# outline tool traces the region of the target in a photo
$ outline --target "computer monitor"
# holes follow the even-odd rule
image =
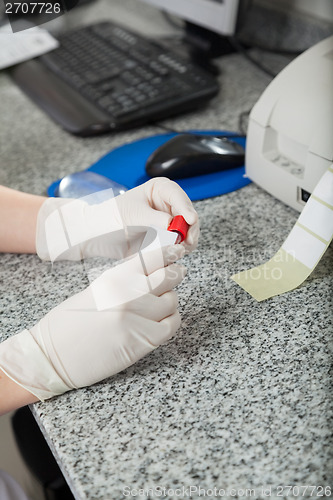
[[[229,36],[235,33],[239,7],[239,0],[151,0],[143,0],[146,2],[160,9],[176,15],[183,19],[196,25],[222,35]]]

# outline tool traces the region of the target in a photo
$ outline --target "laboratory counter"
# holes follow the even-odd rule
[[[241,498],[249,488],[253,497],[287,497],[286,486],[314,485],[319,488],[332,485],[332,326],[332,246],[328,250],[311,276],[298,289],[259,303],[229,278],[232,274],[268,261],[282,245],[299,214],[252,183],[240,190],[194,203],[200,217],[201,233],[198,249],[182,259],[189,272],[178,289],[181,326],[175,337],[128,369],[96,385],[67,393],[46,402],[33,405],[31,409],[77,500],[115,500],[141,494],[166,498],[191,492],[192,498],[209,495],[215,487],[220,496]],[[63,131],[23,95],[3,71],[0,75],[1,120],[0,125],[1,153],[0,184],[36,194],[45,194],[50,183],[67,174],[87,167],[115,146],[164,131],[154,125],[116,134],[84,139],[72,136]],[[107,268],[108,262],[99,261],[45,263],[34,255],[2,254],[0,258],[0,340],[5,339],[34,324],[55,305],[87,286],[93,267]],[[239,115],[251,108],[271,79],[238,54],[231,54],[219,60],[221,91],[207,107],[177,118],[166,120],[163,125],[178,129],[213,129],[239,131]],[[136,6],[134,0],[116,4],[114,16],[126,17],[125,13],[135,13],[138,25],[157,13],[149,6]],[[276,72],[288,62],[282,55],[265,55],[261,59]],[[170,28],[162,15],[150,29],[166,34]],[[94,10],[96,20],[102,11],[102,6]]]

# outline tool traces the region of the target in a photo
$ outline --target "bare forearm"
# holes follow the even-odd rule
[[[36,232],[37,214],[42,204],[46,198],[39,196],[24,193],[0,186],[0,252],[21,253],[36,253],[36,248],[35,244]]]
[[[21,407],[38,401],[38,398],[32,394],[22,387],[17,384],[12,380],[0,369],[0,416],[6,413],[14,410]]]

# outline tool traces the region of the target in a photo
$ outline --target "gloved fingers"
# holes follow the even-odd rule
[[[180,315],[178,309],[174,313],[160,321],[156,321],[144,318],[135,314],[128,316],[129,325],[132,325],[128,329],[125,335],[121,337],[120,347],[118,353],[122,359],[114,365],[121,365],[122,369],[132,364],[174,336],[180,325],[181,321]],[[117,374],[118,369],[112,371]]]
[[[178,294],[173,290],[171,290],[158,297],[153,294],[146,294],[126,305],[125,309],[142,317],[150,320],[158,322],[176,312],[178,305]]]
[[[91,283],[88,289],[92,306],[98,310],[103,310],[116,308],[135,300],[144,295],[151,293],[155,295],[159,295],[174,288],[183,278],[184,274],[177,266],[175,268],[171,267],[173,263],[185,254],[185,248],[181,245],[170,245],[172,246],[157,249],[139,254],[106,271]]]
[[[146,225],[153,226],[163,229],[167,229],[172,219],[172,214],[166,211],[162,210],[158,210],[148,205],[144,205],[146,206],[142,207],[138,216],[140,220],[144,221]]]
[[[154,321],[140,317],[134,316],[136,328],[135,330],[131,330],[126,339],[123,339],[126,346],[126,350],[129,351],[131,345],[136,345],[135,351],[128,357],[132,359],[132,363],[135,361],[134,356],[138,360],[174,336],[181,323],[181,319],[178,309],[174,313],[160,321]]]
[[[160,296],[176,287],[176,286],[180,284],[186,275],[187,270],[185,266],[177,264],[172,264],[164,268],[156,271],[148,276],[150,293],[151,293],[157,296]]]
[[[130,267],[140,273],[143,268],[144,273],[148,276],[156,271],[165,267],[175,262],[184,256],[185,252],[185,248],[181,244],[177,244],[155,249],[150,251],[139,252],[139,254],[133,258],[133,261]]]
[[[166,178],[160,178],[156,179],[152,179],[146,183],[147,188],[151,193],[151,206],[157,210],[163,211],[173,216],[182,215],[188,224],[192,225],[196,223],[198,219],[198,215],[193,206],[191,201],[185,192],[177,183]]]
[[[200,232],[200,228],[199,221],[192,226],[191,225],[188,231],[187,236],[183,243],[184,246],[187,254],[193,251],[197,246]]]
[[[112,282],[115,276],[115,271],[116,269],[118,274],[123,277],[123,281],[127,277],[131,279],[138,273],[148,276],[150,274],[173,263],[182,258],[185,254],[185,247],[181,244],[176,244],[150,250],[139,252],[139,253],[124,260],[116,266],[109,269],[103,273],[99,280],[100,280],[102,276],[104,281],[110,280]]]
[[[157,298],[156,311],[155,318],[156,316],[156,321],[160,321],[168,317],[173,315],[177,311],[178,303],[178,295],[173,289],[163,294]]]
[[[157,325],[155,339],[151,339],[151,342],[157,346],[164,343],[168,340],[173,337],[179,328],[181,323],[181,319],[180,314],[177,309],[175,313],[160,321]]]

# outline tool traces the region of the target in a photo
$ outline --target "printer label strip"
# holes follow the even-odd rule
[[[304,282],[316,267],[332,240],[333,234],[333,170],[332,165],[319,181],[289,235],[277,253],[266,263],[254,268],[237,273],[230,278],[238,284],[254,298],[259,302],[294,289]]]

